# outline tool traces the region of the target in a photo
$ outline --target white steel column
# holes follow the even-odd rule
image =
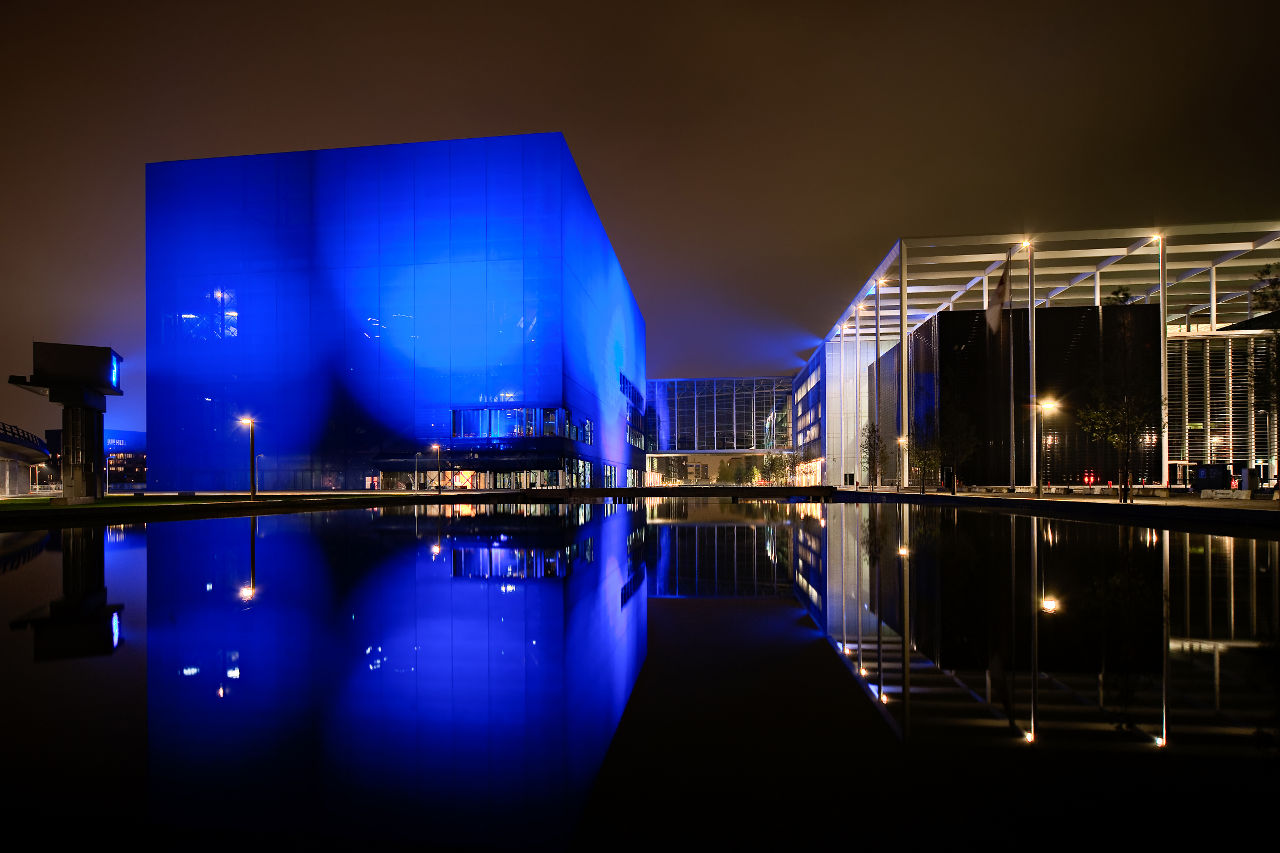
[[[1160,323],[1160,381],[1161,401],[1160,405],[1161,415],[1161,466],[1158,483],[1167,488],[1169,484],[1168,377],[1167,300],[1167,239],[1162,236],[1159,240],[1159,301]]]
[[[1034,257],[1034,247],[1027,243],[1025,247],[1027,253],[1028,273],[1029,386],[1029,397],[1031,406],[1029,422],[1029,468],[1032,489],[1037,489],[1040,481],[1038,445],[1038,427],[1039,415],[1036,372],[1036,303]]]
[[[847,446],[847,430],[844,393],[845,387],[845,326],[848,318],[842,314],[840,321],[839,344],[839,381],[840,385],[838,398],[839,404],[839,461],[837,467],[837,487],[844,485],[846,464]]]
[[[1096,270],[1093,273],[1094,297],[1094,307],[1101,307],[1101,275],[1100,271]]]
[[[855,483],[862,484],[861,450],[861,437],[862,401],[860,378],[861,371],[860,360],[861,340],[860,305],[856,305],[854,311],[855,334],[854,377],[854,427]]]
[[[900,439],[909,436],[910,427],[908,421],[909,415],[908,386],[909,379],[908,366],[907,316],[908,304],[908,270],[907,247],[902,242],[899,255],[900,361]],[[905,442],[898,441],[900,462],[899,483],[902,490],[909,486],[907,447]]]
[[[984,312],[988,308],[989,304],[988,295],[988,282],[989,276],[985,273],[982,277],[982,304]]]
[[[1209,294],[1210,316],[1210,331],[1217,331],[1217,309],[1218,305],[1217,292],[1217,272],[1216,265],[1210,267],[1209,271],[1210,277],[1210,290]]]
[[[881,319],[880,315],[882,279],[876,281],[875,290],[875,354],[873,363],[874,367],[874,418],[882,443],[884,438],[883,433],[879,430],[881,383],[880,358],[881,346]],[[881,479],[881,468],[878,457],[876,463],[877,477],[873,486],[879,486]]]

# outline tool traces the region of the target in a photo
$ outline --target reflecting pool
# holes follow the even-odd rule
[[[649,605],[662,598],[797,597],[827,634],[887,726],[908,742],[968,749],[1167,750],[1213,756],[1274,753],[1278,712],[1276,632],[1280,619],[1277,540],[897,504],[829,504],[658,500],[623,504],[413,507],[0,533],[0,653],[6,813],[43,828],[71,813],[81,827],[140,828],[225,836],[248,830],[399,839],[474,846],[561,846],[570,840],[646,657]]]
[[[1045,748],[1102,749],[1165,747],[1213,755],[1258,753],[1275,750],[1280,668],[1275,642],[1280,616],[1277,540],[902,504],[834,504],[799,525],[797,585],[807,596],[816,620],[825,626],[904,738],[933,743],[970,745],[1019,738]]]
[[[188,521],[48,534],[42,550],[4,577],[6,695],[4,730],[28,732],[30,739],[6,744],[5,765],[31,781],[19,795],[48,810],[51,789],[84,811],[182,829],[306,829],[308,834],[373,835],[480,845],[556,844],[566,839],[611,739],[646,652],[646,603],[639,515],[624,505],[563,507],[445,507],[445,514],[369,511]]]

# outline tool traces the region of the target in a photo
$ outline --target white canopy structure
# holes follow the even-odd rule
[[[1253,293],[1263,285],[1256,274],[1266,264],[1280,264],[1280,219],[1263,221],[1036,233],[899,239],[869,275],[824,340],[824,346],[838,340],[841,353],[851,337],[860,341],[887,336],[900,341],[938,312],[956,309],[985,309],[996,297],[996,287],[1007,266],[1012,307],[1030,310],[1031,404],[1035,406],[1035,308],[1100,305],[1108,298],[1162,305],[1161,379],[1166,401],[1170,397],[1168,337],[1221,335],[1223,328],[1254,316]],[[885,382],[898,380],[902,424],[907,424],[907,359],[898,359],[899,377],[883,377]],[[1165,416],[1161,439],[1164,477],[1170,460],[1169,418]],[[862,413],[853,411],[852,445],[856,459]],[[842,449],[839,460],[827,460],[839,470],[842,483],[849,453]],[[1176,456],[1187,453],[1187,423],[1180,423],[1182,442]],[[840,417],[841,448],[848,448],[846,418]],[[900,440],[899,470],[906,473],[906,444]],[[1031,443],[1033,471],[1036,444],[1033,419]],[[1273,436],[1268,453],[1275,453]]]

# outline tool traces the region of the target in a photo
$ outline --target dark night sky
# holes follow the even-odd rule
[[[109,404],[108,427],[144,428],[144,164],[153,161],[558,130],[565,134],[647,321],[649,377],[790,372],[824,332],[897,236],[1024,231],[1273,218],[1280,214],[1280,16],[1274,3],[1127,4],[1123,3],[856,3],[519,4],[335,3],[6,3],[0,6],[0,374],[29,372],[32,339],[111,345],[125,356],[126,397]],[[0,419],[37,431],[57,424],[57,408],[17,389],[0,390]]]

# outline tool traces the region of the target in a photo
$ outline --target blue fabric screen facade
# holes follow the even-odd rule
[[[436,443],[446,470],[479,472],[472,485],[624,485],[644,469],[641,443],[628,437],[644,415],[624,389],[645,386],[645,323],[562,135],[532,135],[156,163],[147,166],[147,295],[149,487],[160,489],[243,489],[249,486],[248,435],[239,418],[254,417],[261,489],[363,489],[397,471],[436,471]]]

